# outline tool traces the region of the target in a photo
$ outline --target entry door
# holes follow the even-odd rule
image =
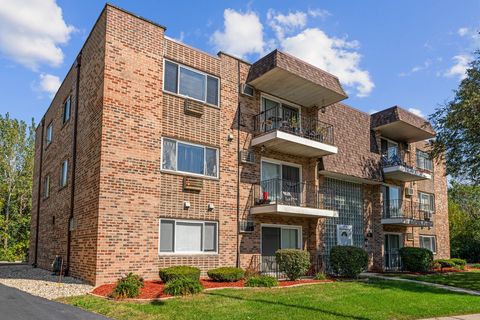
[[[384,244],[385,251],[385,270],[400,270],[401,266],[399,251],[402,245],[401,242],[401,236],[397,234],[385,234],[385,246]]]

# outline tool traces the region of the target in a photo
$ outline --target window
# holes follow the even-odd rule
[[[163,141],[162,164],[162,169],[211,177],[218,177],[218,150],[213,148],[206,147],[164,138]]]
[[[53,134],[53,123],[50,123],[47,128],[46,133],[46,142],[47,146],[52,142]]]
[[[428,249],[434,253],[436,253],[436,238],[437,237],[433,236],[420,235],[420,247],[423,248]]]
[[[44,179],[43,198],[45,199],[49,197],[50,189],[50,176],[46,176]]]
[[[435,195],[427,193],[421,192],[419,192],[418,195],[419,202],[420,208],[421,211],[432,212],[432,213],[435,211],[434,196]]]
[[[389,161],[395,161],[399,160],[399,156],[398,143],[397,143],[393,141],[382,138],[381,139],[381,153],[384,158]]]
[[[69,121],[71,112],[71,97],[69,96],[66,100],[63,105],[63,124],[64,124]]]
[[[68,173],[68,160],[64,160],[62,163],[61,167],[60,178],[60,188],[64,187],[67,185]]]
[[[160,224],[159,249],[160,253],[213,253],[217,252],[217,222],[199,221],[167,220],[161,219]]]
[[[428,154],[426,152],[419,150],[416,151],[416,156],[417,168],[429,171],[433,171],[433,163]]]
[[[170,92],[189,97],[193,99],[201,101],[211,105],[218,106],[219,102],[219,79],[215,77],[206,74],[170,61],[165,60],[164,81],[164,90]]]

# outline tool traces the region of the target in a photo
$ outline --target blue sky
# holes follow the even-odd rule
[[[344,102],[366,112],[373,112],[396,104],[424,115],[431,114],[436,106],[451,98],[475,49],[480,48],[480,1],[258,1],[209,1],[199,6],[199,2],[130,1],[112,1],[111,3],[166,26],[167,35],[214,54],[220,49],[238,55],[252,62],[275,47],[300,56],[311,63],[337,75],[351,97]],[[101,1],[88,0],[82,1],[28,0],[21,7],[18,0],[5,0],[0,3],[0,114],[8,112],[14,117],[29,121],[33,116],[37,123],[48,107],[54,92],[70,67],[104,5]]]

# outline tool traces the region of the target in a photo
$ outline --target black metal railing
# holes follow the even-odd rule
[[[331,145],[334,145],[334,129],[332,125],[318,120],[318,119],[311,117],[301,117],[298,115],[292,115],[292,113],[285,114],[280,107],[273,107],[254,116],[254,131],[255,135],[271,132],[276,130],[280,130],[286,132],[305,138]]]
[[[432,215],[434,210],[430,204],[426,204],[403,199],[396,199],[384,202],[383,218],[402,218],[415,220],[426,221],[431,221]]]
[[[286,275],[281,271],[276,261],[276,257],[269,255],[254,255],[251,259],[249,267],[247,268],[247,272],[251,274],[259,274],[272,276],[278,279],[285,279]],[[311,264],[309,269],[304,276],[314,276],[318,272],[325,271],[321,257],[322,256],[317,256],[311,258]]]
[[[394,250],[386,251],[384,256],[385,258],[385,271],[398,271],[402,270],[402,263],[400,255],[398,249]]]
[[[252,186],[254,205],[278,204],[313,208],[322,209],[333,210],[334,206],[334,197],[333,190],[331,189],[319,187],[312,183],[280,179],[275,179],[265,180]]]

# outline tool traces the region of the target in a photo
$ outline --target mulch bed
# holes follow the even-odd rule
[[[164,293],[163,294],[164,283],[158,280],[144,281],[144,287],[141,289],[140,294],[136,299],[152,299],[150,300],[172,297]],[[206,290],[210,289],[229,288],[245,288],[245,281],[241,280],[236,282],[216,282],[206,279],[201,279],[200,281]],[[302,280],[292,281],[279,281],[279,287],[284,287],[315,283],[328,282],[332,282],[332,280],[325,280],[303,279]],[[98,296],[109,297],[115,286],[115,284],[104,284],[94,289],[91,293]]]

